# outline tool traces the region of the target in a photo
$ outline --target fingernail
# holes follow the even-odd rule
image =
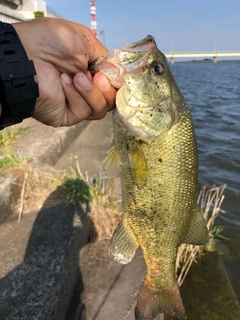
[[[61,79],[63,83],[68,84],[66,85],[72,84],[72,78],[65,73],[64,73],[62,74],[61,75]]]
[[[79,74],[76,80],[77,80],[78,85],[81,86],[82,89],[86,90],[90,90],[92,86],[92,85],[90,81],[83,73],[79,73]]]
[[[95,74],[93,80],[95,84],[97,84],[98,87],[103,91],[107,91],[111,86],[110,82],[109,81],[106,76],[102,73],[99,72]]]

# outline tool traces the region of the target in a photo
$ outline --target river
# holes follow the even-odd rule
[[[220,213],[216,223],[224,227],[223,234],[230,239],[231,242],[240,246],[240,61],[233,62],[219,62],[215,64],[211,62],[183,62],[175,63],[171,68],[189,106],[193,118],[197,140],[199,156],[199,186],[204,185],[210,188],[214,185],[228,184],[224,192],[225,197],[222,208],[226,213]]]

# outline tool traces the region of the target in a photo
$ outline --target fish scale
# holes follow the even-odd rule
[[[113,113],[114,134],[115,146],[108,152],[102,168],[102,178],[110,178],[120,174],[122,183],[123,205],[123,216],[111,240],[110,251],[118,262],[125,264],[131,261],[138,247],[141,247],[146,265],[146,275],[139,293],[135,314],[137,320],[152,320],[160,313],[168,313],[182,319],[186,317],[175,274],[175,265],[178,246],[184,243],[202,245],[208,243],[208,232],[202,215],[197,205],[197,190],[198,160],[194,129],[192,119],[185,100],[179,89],[164,55],[157,48],[153,38],[149,36],[139,42],[111,53],[99,59],[92,67],[93,73],[99,71],[103,72],[119,86],[116,99],[116,108]]]

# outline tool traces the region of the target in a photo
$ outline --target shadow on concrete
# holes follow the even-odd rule
[[[57,197],[58,189],[48,197],[41,209],[36,215],[34,222],[29,224],[30,234],[23,259],[23,262],[15,267],[4,277],[0,281],[0,319],[9,320],[31,319],[52,320],[72,320],[80,304],[81,308],[78,313],[84,312],[84,306],[80,300],[80,295],[83,289],[82,276],[79,267],[81,252],[88,240],[90,226],[92,226],[88,213],[88,207],[77,206],[67,203],[60,203],[53,200]],[[16,229],[13,228],[12,238],[16,232],[26,232],[24,222],[28,219],[27,214],[20,224],[15,223]],[[74,287],[76,293],[73,295]]]
[[[105,306],[107,300],[110,296],[112,291],[116,285],[120,278],[124,270],[124,265],[121,265],[121,267],[112,283],[111,284],[107,291],[103,297],[102,301],[93,317],[93,320],[97,320],[98,317],[101,312],[101,311],[104,307],[104,304]],[[78,318],[78,320],[79,320],[82,318]]]

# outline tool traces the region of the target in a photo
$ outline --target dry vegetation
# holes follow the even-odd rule
[[[20,221],[22,214],[26,214],[36,210],[40,210],[42,206],[50,206],[56,203],[64,200],[64,193],[61,187],[63,177],[55,172],[50,172],[41,168],[26,165],[24,169],[24,173],[23,182],[21,186],[21,195],[19,200],[18,209],[18,213],[19,217],[18,221]]]
[[[207,223],[207,227],[209,231],[210,239],[209,243],[205,246],[199,246],[184,244],[179,247],[177,258],[176,267],[177,265],[176,271],[178,278],[178,282],[180,286],[181,286],[193,262],[197,262],[197,259],[203,254],[209,251],[214,249],[214,242],[217,241],[217,238],[224,238],[221,234],[223,228],[220,226],[214,226],[214,223],[219,213],[219,212],[223,212],[221,205],[224,199],[223,193],[226,186],[225,184],[218,187],[213,186],[210,190],[203,186],[198,197],[198,203],[202,212]]]

